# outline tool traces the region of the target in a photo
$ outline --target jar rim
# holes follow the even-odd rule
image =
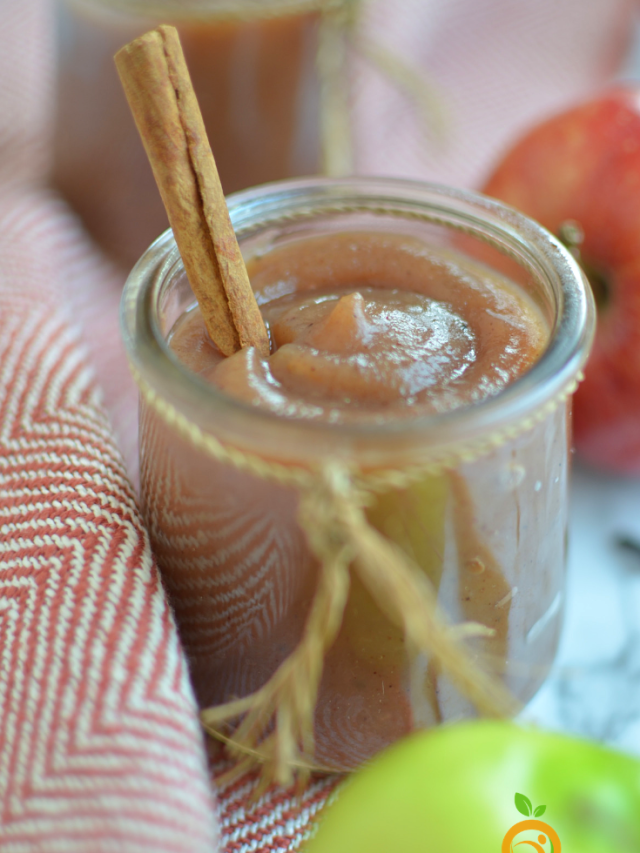
[[[171,356],[154,313],[155,298],[169,270],[182,263],[170,229],[163,233],[141,257],[126,282],[121,304],[121,327],[128,358],[139,385],[150,389],[155,398],[167,400],[190,421],[196,411],[218,423],[223,419],[252,420],[265,434],[274,430],[281,434],[305,436],[305,441],[329,437],[338,455],[349,455],[364,442],[373,442],[382,453],[400,439],[413,443],[427,441],[431,452],[442,459],[463,447],[500,443],[517,431],[522,431],[567,397],[573,391],[590,348],[595,330],[595,310],[592,295],[573,256],[542,226],[512,208],[474,192],[421,181],[392,178],[353,177],[338,179],[323,178],[295,179],[262,185],[227,197],[232,222],[240,241],[258,230],[300,218],[329,213],[366,211],[405,218],[421,218],[467,232],[501,241],[501,248],[511,245],[521,258],[527,256],[540,275],[546,275],[556,296],[557,314],[546,350],[529,370],[494,395],[451,411],[378,423],[334,424],[302,419],[289,419],[238,400],[208,384]]]
[[[268,19],[323,10],[331,3],[348,3],[352,0],[70,0],[74,3],[143,18],[155,18],[169,15],[172,22],[183,22],[209,20],[228,20],[235,21]]]

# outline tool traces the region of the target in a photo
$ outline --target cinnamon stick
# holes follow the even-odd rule
[[[190,283],[200,307],[209,335],[224,355],[228,356],[246,346],[254,346],[263,357],[269,354],[268,335],[250,284],[246,269],[230,219],[215,163],[176,29],[163,25],[126,45],[115,56],[116,66],[157,183]]]

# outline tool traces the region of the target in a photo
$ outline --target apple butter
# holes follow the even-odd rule
[[[376,423],[449,411],[495,394],[529,368],[542,352],[549,335],[542,316],[530,298],[504,279],[491,278],[485,271],[460,266],[455,256],[431,254],[422,243],[390,234],[360,234],[352,233],[301,241],[251,262],[249,274],[271,337],[272,356],[262,361],[251,347],[224,359],[209,338],[197,309],[181,317],[170,337],[170,346],[181,362],[231,395],[281,416],[324,420],[332,424],[370,421]]]

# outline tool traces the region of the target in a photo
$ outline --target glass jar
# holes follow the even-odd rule
[[[151,242],[168,226],[166,215],[115,68],[113,56],[126,43],[163,22],[177,26],[225,193],[262,183],[300,175],[313,175],[321,171],[319,85],[316,63],[322,0],[58,0],[58,65],[52,181],[82,218],[91,235],[114,257],[130,268]]]
[[[229,198],[230,215],[246,260],[307,237],[349,231],[395,233],[419,238],[433,251],[449,252],[511,279],[537,303],[551,331],[547,349],[531,369],[495,396],[447,413],[383,424],[337,425],[281,418],[228,397],[179,364],[166,342],[175,321],[195,303],[171,234],[167,231],[141,258],[126,283],[122,306],[123,337],[141,392],[140,447],[142,508],[158,564],[174,608],[198,700],[204,708],[259,689],[297,645],[316,587],[319,569],[298,519],[299,492],[295,486],[263,477],[231,457],[237,453],[291,470],[313,471],[332,459],[363,472],[412,472],[411,482],[401,481],[370,497],[368,523],[406,552],[437,589],[438,603],[452,622],[480,622],[492,629],[494,635],[469,641],[469,653],[500,676],[514,696],[525,703],[540,686],[554,657],[562,620],[566,544],[571,395],[588,352],[594,329],[594,309],[575,261],[544,229],[512,210],[479,195],[432,185],[392,180],[289,181],[243,192]],[[472,715],[475,709],[426,656],[409,653],[400,629],[387,620],[357,577],[353,579],[339,635],[327,653],[315,713],[315,763],[327,768],[352,768],[412,729]],[[233,455],[220,458],[219,447]]]

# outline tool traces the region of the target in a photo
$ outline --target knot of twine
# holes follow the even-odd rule
[[[326,653],[340,630],[350,587],[350,572],[354,570],[382,613],[403,631],[406,648],[414,655],[427,655],[483,715],[502,716],[516,712],[516,702],[499,680],[479,667],[461,641],[467,637],[492,635],[492,630],[475,622],[452,627],[438,608],[436,591],[425,573],[397,546],[371,526],[364,512],[373,492],[359,484],[344,465],[332,461],[323,466],[312,487],[301,490],[299,521],[320,567],[315,595],[298,645],[263,686],[252,694],[200,712],[202,725],[212,735],[226,741],[230,754],[239,761],[231,774],[236,778],[258,762],[262,764],[262,788],[273,782],[289,786],[296,775],[304,783],[314,766],[314,713]],[[242,718],[232,736],[226,736],[221,728]]]

